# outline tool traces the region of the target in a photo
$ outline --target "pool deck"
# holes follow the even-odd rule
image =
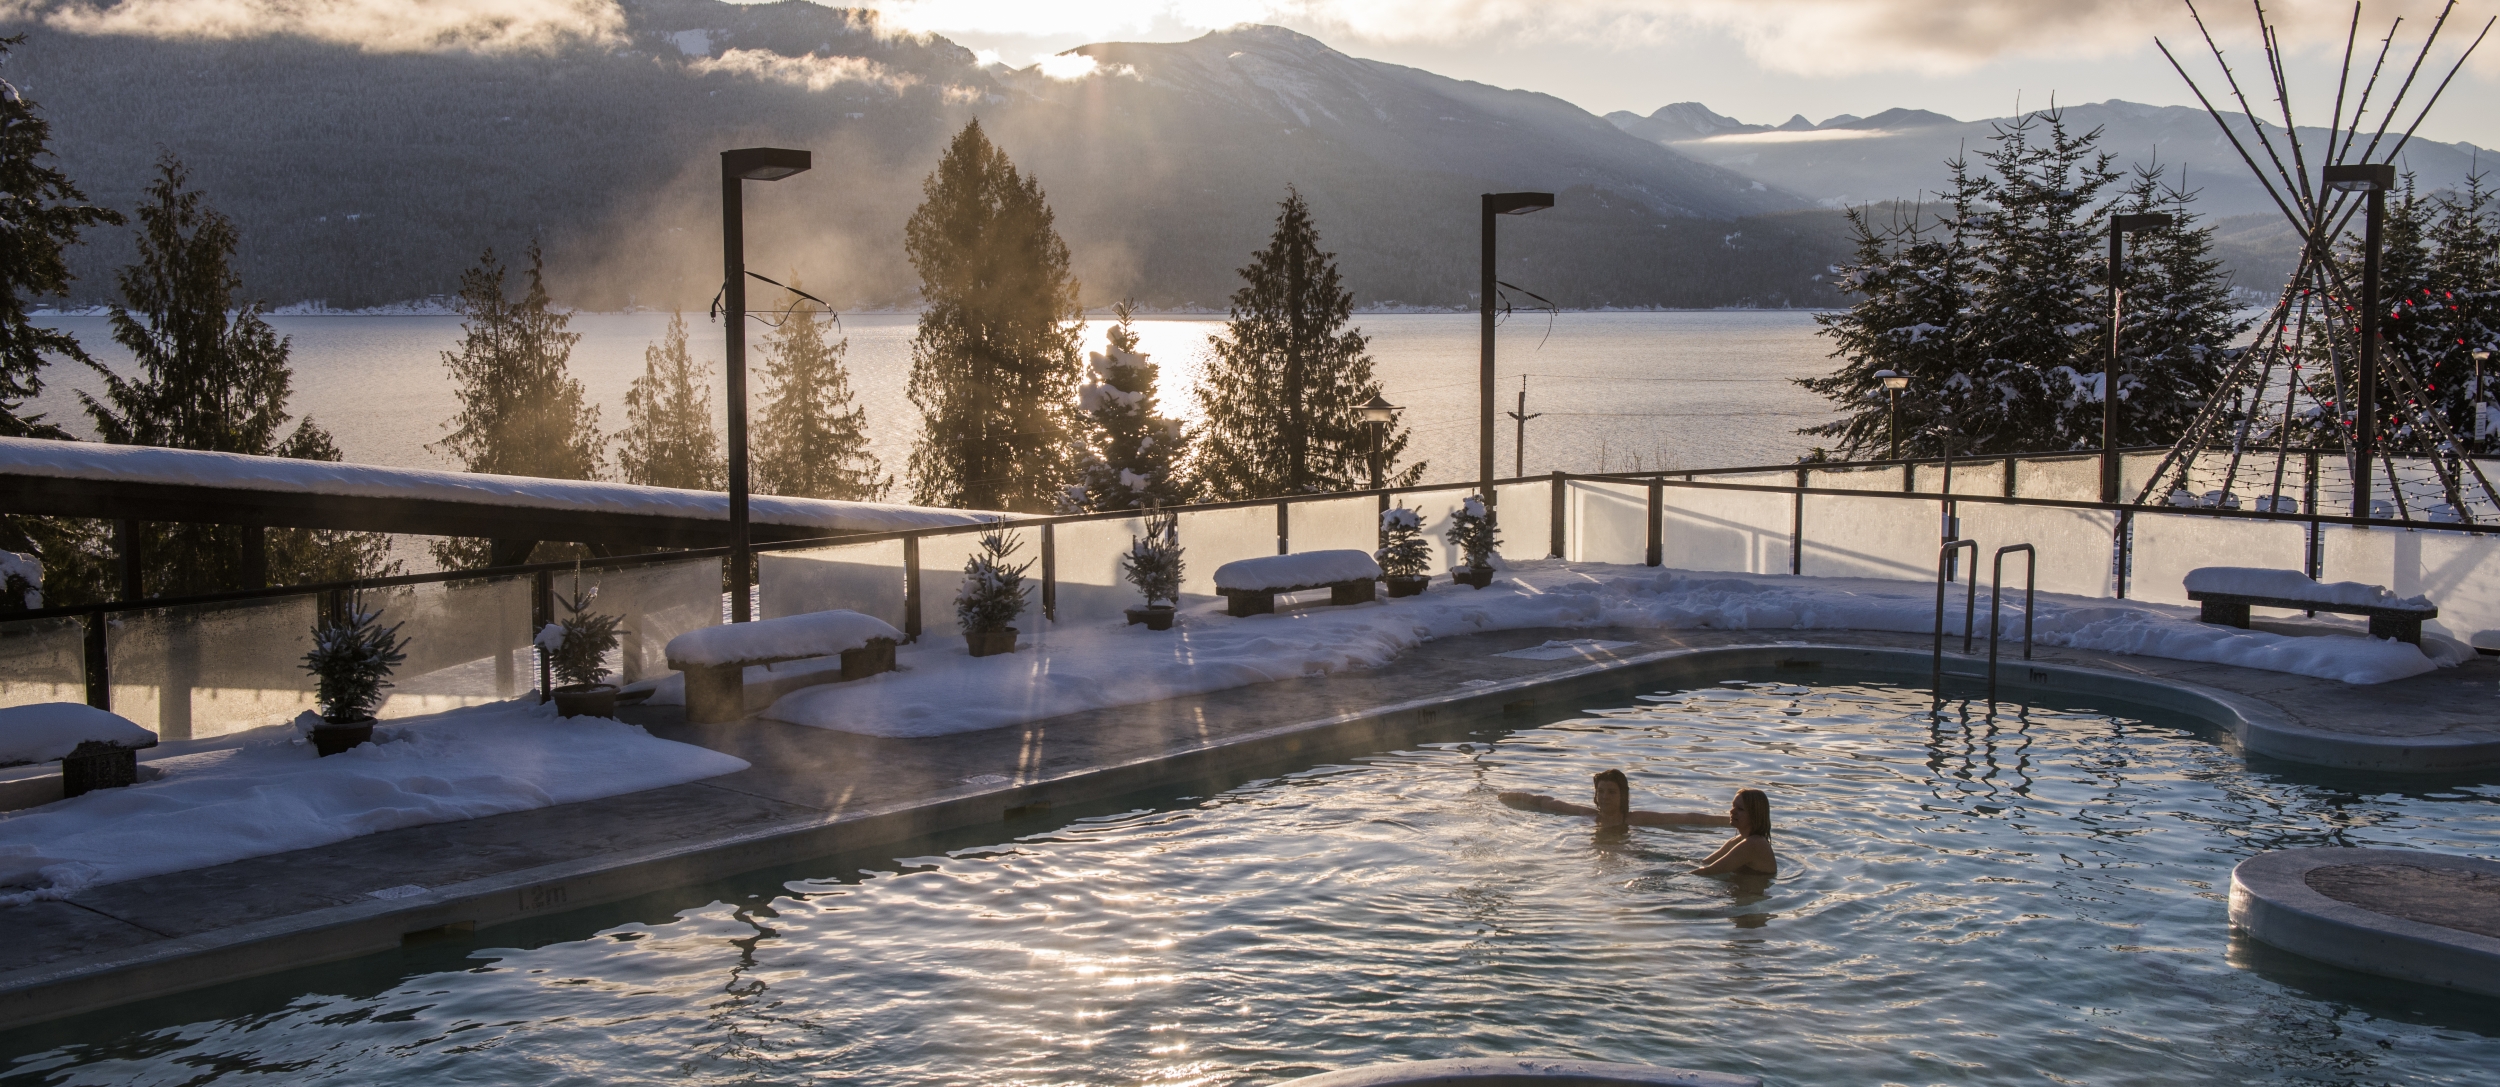
[[[1269,683],[941,738],[880,739],[756,720],[726,725],[687,725],[674,707],[642,707],[624,715],[659,735],[738,755],[753,768],[700,782],[523,812],[384,832],[321,847],[91,888],[62,899],[0,910],[10,938],[0,942],[0,1029],[650,893],[848,850],[874,849],[934,832],[1033,821],[1061,808],[1154,789],[1215,791],[1269,774],[1417,743],[1464,738],[1490,718],[1530,724],[1578,710],[1580,698],[1618,688],[1663,659],[1711,648],[1764,647],[1768,665],[1785,646],[1853,648],[1927,653],[1927,636],[1869,632],[1805,632],[1536,629],[1486,633],[1425,643],[1384,668]],[[2043,647],[2031,662],[2068,676],[2147,679],[2201,687],[2274,724],[2289,755],[2353,753],[2394,766],[2500,768],[2500,662],[2489,658],[2370,688],[2227,666]],[[1495,655],[1561,638],[1604,638],[1630,646],[1544,662]],[[2350,633],[2314,623],[2259,623],[2287,634]],[[1947,669],[1967,674],[1977,662],[1955,655]]]

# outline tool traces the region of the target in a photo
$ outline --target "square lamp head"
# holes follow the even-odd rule
[[[1895,392],[1905,390],[1910,381],[1908,375],[1887,369],[1877,371],[1873,376],[1880,381],[1885,389]]]
[[[1490,214],[1513,215],[1523,215],[1555,206],[1555,194],[1542,192],[1483,193],[1484,209]]]
[[[2325,167],[2322,178],[2325,188],[2332,191],[2354,193],[2383,192],[2392,190],[2395,185],[2395,171],[2392,163],[2374,163],[2370,164],[2332,165]]]
[[[768,181],[778,180],[810,169],[812,164],[811,152],[803,150],[763,147],[752,147],[725,151],[721,154],[723,177],[747,180]]]

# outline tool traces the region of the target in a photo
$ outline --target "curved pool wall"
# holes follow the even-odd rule
[[[844,852],[858,851],[1136,793],[1182,787],[1221,789],[1266,773],[1467,735],[1494,720],[1531,721],[1540,713],[1577,711],[1579,699],[1630,688],[1704,685],[1735,674],[1880,676],[1917,687],[1928,683],[1933,657],[1922,650],[1802,643],[1666,650],[1268,728],[1221,742],[1008,786],[967,786],[934,794],[923,802],[850,812],[690,843],[605,855],[441,887],[408,898],[367,901],[33,969],[0,990],[0,1030],[234,981],[380,952],[442,935],[461,934]],[[1998,665],[1999,693],[2005,700],[2107,708],[2110,703],[2150,707],[2199,720],[2241,751],[2330,767],[2407,773],[2500,766],[2500,746],[2374,743],[2299,728],[2261,701],[2177,681],[2011,659]],[[1948,656],[1947,698],[1984,695],[1985,678],[1961,671],[1985,664]]]

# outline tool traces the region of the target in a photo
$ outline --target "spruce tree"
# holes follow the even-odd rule
[[[459,299],[464,335],[458,349],[441,355],[455,383],[461,410],[443,425],[450,433],[428,448],[453,458],[471,472],[567,479],[597,479],[606,440],[598,431],[598,408],[588,404],[582,384],[568,373],[569,354],[580,334],[567,331],[568,315],[551,310],[543,281],[541,252],[534,241],[527,251],[526,282],[518,299],[506,295],[507,269],[488,248],[477,266],[462,275]],[[451,570],[488,565],[492,551],[487,541],[452,539],[430,545],[436,560]]]
[[[48,357],[93,363],[72,334],[35,325],[27,314],[36,297],[66,297],[72,277],[64,255],[87,228],[124,223],[118,211],[92,205],[67,175],[46,163],[52,156],[49,123],[13,84],[0,80],[0,436],[68,439],[70,435],[40,417],[25,414],[23,405],[42,391],[41,375]],[[44,565],[46,599],[55,605],[104,599],[110,560],[102,523],[80,519],[0,515],[0,548],[36,556]],[[26,38],[19,35],[0,39],[0,61]]]
[[[1323,251],[1306,202],[1290,186],[1269,244],[1239,271],[1246,284],[1232,296],[1227,334],[1209,337],[1214,357],[1197,392],[1207,420],[1196,444],[1198,485],[1209,499],[1225,501],[1366,488],[1372,439],[1355,410],[1381,391],[1361,330],[1349,327],[1352,296],[1342,285],[1332,252]],[[1383,455],[1392,465],[1408,444],[1410,433],[1399,427],[1384,445]],[[1419,481],[1425,466],[1420,462],[1393,476],[1392,487]]]
[[[2384,233],[2381,295],[2388,307],[2380,323],[2385,358],[2409,369],[2445,412],[2452,432],[2470,444],[2475,432],[2472,352],[2500,347],[2500,244],[2492,225],[2494,195],[2475,174],[2463,190],[2424,198],[2408,175],[2402,197],[2389,206]],[[2405,429],[2416,420],[2390,406],[2380,432],[2399,441],[2419,435],[2415,448],[2427,450],[2429,435],[2421,428]],[[2345,252],[2347,283],[2358,287],[2360,271],[2357,245]],[[2495,367],[2484,364],[2486,384]],[[2486,438],[2477,450],[2491,446],[2486,424]]]
[[[1157,416],[1156,391],[1159,368],[1138,350],[1131,303],[1115,304],[1116,323],[1108,334],[1106,351],[1089,354],[1091,382],[1078,388],[1078,407],[1083,416],[1084,445],[1079,482],[1070,487],[1064,508],[1073,513],[1134,509],[1187,502],[1186,484],[1178,472],[1187,452],[1188,435],[1182,421]]]
[[[906,224],[906,252],[920,277],[923,308],[913,346],[909,397],[924,419],[908,468],[915,504],[1047,513],[1057,507],[1074,473],[1070,428],[1083,322],[1067,254],[1038,181],[1020,174],[1004,152],[991,144],[976,119],[961,130],[923,186],[924,200]]]
[[[289,344],[262,319],[258,302],[237,300],[242,281],[230,266],[239,238],[232,221],[204,204],[204,193],[187,188],[186,169],[170,156],[163,158],[139,212],[138,261],[116,277],[121,300],[109,308],[113,338],[135,357],[138,375],[129,379],[89,360],[106,387],[102,398],[80,391],[83,404],[105,442],[335,461],[340,457],[328,434],[308,417],[286,432],[291,382]],[[231,589],[243,585],[243,529],[237,526],[149,522],[141,542],[147,595],[182,595]],[[268,532],[269,575],[277,583],[383,575],[395,571],[385,535],[280,529]]]
[[[753,429],[754,482],[758,493],[852,501],[875,501],[885,497],[893,481],[869,450],[865,408],[856,405],[844,362],[848,339],[828,341],[814,302],[793,294],[782,325],[764,341],[763,364],[767,402]]]
[[[2117,438],[2119,445],[2167,445],[2176,441],[2199,414],[2230,368],[2224,350],[2250,327],[2232,302],[2229,277],[2213,254],[2212,227],[2197,225],[2192,209],[2194,192],[2166,184],[2160,167],[2139,168],[2111,213],[2166,213],[2173,217],[2172,227],[2131,234],[2122,277],[2124,310]],[[2096,395],[2076,395],[2064,430],[2086,446],[2098,446],[2102,400]],[[2101,293],[2097,300],[2105,312],[2108,295]]]
[[[1953,453],[2008,453],[2099,446],[2098,412],[2078,413],[2072,406],[2092,399],[2106,348],[2106,300],[2099,290],[2106,266],[2104,225],[2099,219],[2101,193],[2120,179],[2107,154],[2093,152],[2100,132],[2071,133],[2055,110],[2028,116],[2000,129],[1991,147],[1979,153],[1991,176],[1973,233],[1976,243],[1968,345],[1973,357],[1972,370],[1949,381],[1938,423],[1950,432]]]
[[[1889,457],[1896,425],[1903,456],[1929,456],[1936,451],[1934,398],[1915,394],[1902,396],[1896,409],[1876,373],[1887,369],[1910,376],[1911,390],[1945,390],[1969,365],[1962,354],[1974,256],[1962,230],[1979,185],[1963,160],[1951,162],[1955,182],[1948,207],[1932,221],[1916,208],[1879,227],[1870,208],[1851,209],[1846,213],[1857,243],[1853,263],[1837,269],[1839,290],[1859,297],[1848,310],[1815,315],[1841,364],[1831,375],[1797,380],[1798,384],[1834,400],[1841,418],[1801,430],[1803,434],[1833,438],[1844,459],[1877,459]]]
[[[661,341],[646,348],[646,372],[632,382],[626,397],[627,428],[619,435],[618,470],[624,482],[640,485],[714,491],[725,488],[725,466],[720,435],[714,425],[708,376],[691,358],[683,313],[674,313]]]

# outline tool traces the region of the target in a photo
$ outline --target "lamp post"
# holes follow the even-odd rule
[[[721,157],[724,257],[723,305],[727,326],[726,361],[728,480],[732,543],[731,618],[734,623],[751,621],[752,556],[749,523],[749,474],[747,442],[745,345],[745,270],[743,264],[742,184],[746,180],[773,181],[810,169],[811,153],[803,150],[755,147],[723,151]]]
[[[1888,369],[1876,371],[1873,376],[1880,381],[1887,394],[1888,406],[1888,435],[1891,460],[1901,459],[1897,417],[1898,395],[1907,387],[1909,380],[1907,375]]]
[[[2107,351],[2102,387],[2102,410],[2101,501],[2115,504],[2119,499],[2121,476],[2116,436],[2117,395],[2122,346],[2123,288],[2123,266],[2125,251],[2125,237],[2128,233],[2172,228],[2176,220],[2170,214],[2145,213],[2141,214],[2112,214],[2110,224],[2107,281],[2111,307]]]
[[[1372,443],[1370,458],[1370,488],[1376,491],[1384,489],[1385,466],[1383,460],[1386,432],[1401,408],[1388,403],[1382,395],[1375,393],[1371,400],[1357,409],[1360,418],[1370,432]]]
[[[1489,520],[1495,517],[1495,374],[1496,216],[1527,214],[1554,206],[1554,194],[1541,192],[1482,193],[1480,305],[1481,320],[1480,373],[1480,495]]]
[[[2490,350],[2477,350],[2470,353],[2473,363],[2473,384],[2468,407],[2472,414],[2472,433],[2474,441],[2481,442],[2486,436],[2485,417],[2482,405],[2486,398],[2483,381],[2483,370],[2491,354]]]
[[[2322,178],[2326,189],[2338,192],[2366,194],[2364,261],[2356,388],[2356,430],[2353,442],[2355,457],[2353,472],[2353,519],[2360,523],[2371,516],[2371,459],[2375,451],[2376,374],[2379,348],[2379,294],[2385,193],[2394,187],[2395,173],[2392,163],[2326,166]]]

